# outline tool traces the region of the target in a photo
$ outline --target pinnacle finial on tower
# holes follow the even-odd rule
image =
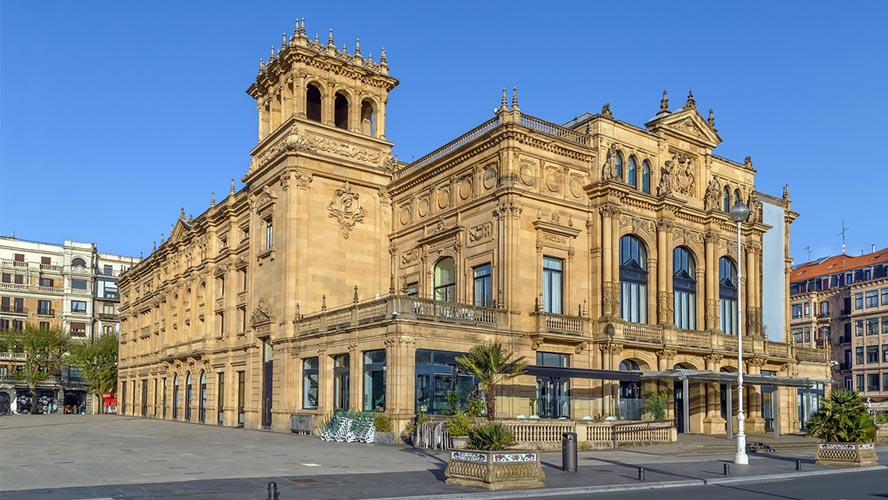
[[[214,192],[211,192],[211,207],[214,207],[215,205],[215,196]]]
[[[381,48],[380,63],[382,65],[387,65],[387,60],[386,51],[384,47]]]
[[[335,47],[334,39],[333,34],[333,29],[331,28],[329,29],[328,42],[328,46]]]
[[[164,233],[161,233],[160,238],[161,247],[163,245],[165,241],[165,237]]]
[[[260,65],[259,69],[260,73],[265,70],[265,64],[264,59],[260,58]]]
[[[315,45],[319,45],[319,35],[320,34],[316,33],[314,41]]]
[[[233,178],[231,179],[229,195],[232,195],[232,197],[235,193],[235,182]]]
[[[660,112],[669,112],[668,106],[669,106],[668,100],[667,91],[665,88],[660,102]]]
[[[185,216],[184,208],[181,208],[180,211],[180,217],[178,217],[182,220],[184,220]]]
[[[304,16],[301,20],[300,29],[299,28],[300,35],[305,36],[305,21]]]
[[[519,110],[518,99],[517,86],[513,86],[512,105],[512,109],[514,110]]]
[[[500,109],[504,111],[508,109],[507,100],[507,89],[504,87],[502,90],[501,105]]]
[[[790,198],[789,189],[788,184],[785,184],[783,191],[783,199],[785,200],[789,200]]]
[[[282,37],[281,50],[287,47],[287,35],[285,31],[282,35]]]
[[[156,241],[153,242],[152,253],[156,252],[157,248],[157,246]]]
[[[360,38],[356,39],[355,51],[355,55],[361,55],[360,50]]]
[[[695,99],[694,99],[692,90],[689,90],[689,92],[685,108],[690,109],[696,109],[696,104]]]
[[[708,124],[714,131],[715,127],[714,111],[711,107],[709,110],[709,115],[707,121]]]
[[[271,46],[270,52],[270,56],[269,63],[271,63],[275,58],[275,47],[273,46]]]

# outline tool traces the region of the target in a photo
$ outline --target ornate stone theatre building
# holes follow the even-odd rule
[[[456,369],[453,357],[484,341],[498,341],[528,360],[532,370],[502,388],[497,407],[499,417],[642,419],[642,400],[655,392],[668,393],[668,415],[683,432],[721,433],[735,419],[738,313],[742,304],[747,429],[797,431],[803,418],[797,411],[797,387],[817,390],[829,376],[829,351],[769,341],[763,335],[761,261],[764,225],[751,158],[739,163],[712,154],[720,141],[712,114],[702,117],[691,94],[679,109],[670,109],[665,91],[655,116],[642,127],[621,122],[606,107],[560,125],[521,112],[516,91],[505,93],[492,118],[410,164],[395,160],[386,134],[386,103],[398,81],[390,75],[384,50],[379,59],[335,48],[331,30],[327,44],[305,37],[304,21],[261,68],[248,92],[257,101],[259,138],[241,188],[194,218],[181,213],[168,238],[140,264],[121,277],[119,403],[124,414],[284,431],[310,429],[335,410],[385,411],[401,428],[419,412],[440,413],[453,392],[464,402],[476,381]],[[751,205],[738,249],[737,227],[726,211],[738,200]],[[786,193],[783,198],[785,233],[795,216]],[[788,273],[782,293],[788,304]],[[739,252],[743,280],[737,283]],[[782,253],[789,266],[788,239]]]

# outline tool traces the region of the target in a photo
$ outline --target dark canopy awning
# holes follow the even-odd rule
[[[636,371],[620,371],[589,369],[543,366],[528,366],[525,371],[526,374],[544,377],[551,377],[589,379],[629,381],[640,381],[642,372]]]
[[[697,370],[675,369],[664,371],[644,371],[641,376],[641,380],[682,380],[686,379],[690,382],[707,382],[737,385],[739,375],[735,372],[715,372],[708,370]],[[812,387],[818,384],[833,384],[831,379],[816,379],[762,375],[744,374],[743,378],[744,384],[768,386]]]

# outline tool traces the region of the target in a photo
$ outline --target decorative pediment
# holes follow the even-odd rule
[[[190,230],[190,227],[184,219],[180,218],[173,227],[168,243],[172,244],[176,244],[181,242],[187,238]]]
[[[224,263],[217,266],[214,272],[214,276],[218,277],[223,275],[227,272],[229,268],[229,264]]]
[[[267,185],[262,190],[256,197],[254,200],[253,205],[257,213],[262,214],[267,211],[273,206],[277,199],[277,196],[273,194]]]
[[[719,136],[695,108],[686,108],[676,112],[659,116],[646,123],[646,127],[653,132],[668,135],[677,136],[689,142],[709,148],[714,148],[723,141]]]
[[[272,319],[269,309],[263,298],[259,297],[258,303],[251,316],[250,322],[252,327],[256,328],[263,325],[267,325],[271,323]]]

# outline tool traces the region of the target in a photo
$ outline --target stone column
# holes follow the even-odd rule
[[[667,396],[667,418],[671,419],[675,419],[674,408],[674,383],[671,379],[666,381],[658,382],[660,391],[666,392]],[[672,369],[672,361],[677,353],[672,349],[665,349],[665,348],[657,352],[658,360],[658,371],[666,371]]]
[[[718,234],[716,231],[709,231],[704,235],[705,241],[705,265],[706,269],[705,290],[705,329],[710,330],[719,330],[717,310],[718,300],[718,260],[715,254],[715,245],[717,244]]]
[[[703,422],[703,432],[706,434],[717,435],[725,433],[725,419],[720,416],[720,388],[718,383],[703,383],[702,385],[705,389],[706,410]],[[721,361],[724,357],[720,354],[710,354],[703,357],[706,364],[706,370],[712,371],[718,373],[720,369]]]

